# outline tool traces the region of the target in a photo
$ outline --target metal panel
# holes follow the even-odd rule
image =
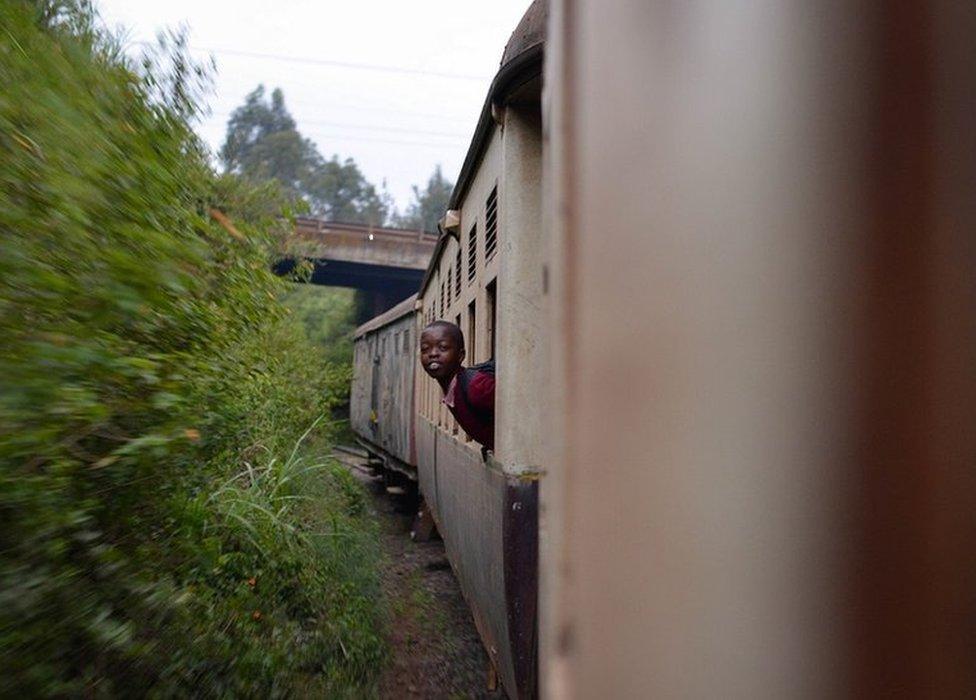
[[[685,698],[976,697],[972,629],[976,614],[976,283],[974,100],[976,6],[971,2],[834,3],[678,2],[557,0],[546,69],[554,253],[552,262],[554,430],[542,488],[544,548],[544,693],[559,698],[624,697]]]
[[[414,404],[413,394],[416,359],[416,315],[412,312],[384,326],[357,338],[354,356],[354,378],[351,394],[350,416],[354,432],[400,462],[398,466],[413,465],[415,461],[413,440]]]
[[[353,374],[350,396],[350,420],[353,431],[359,435],[364,437],[371,434],[370,409],[370,398],[372,390],[372,360],[375,355],[374,346],[375,336],[367,336],[357,340],[354,345]]]
[[[436,510],[437,498],[437,487],[435,453],[436,435],[436,428],[428,420],[418,417],[416,421],[416,440],[417,446],[416,453],[420,490],[430,507]]]
[[[506,688],[514,688],[514,677],[508,652],[505,600],[502,521],[505,493],[505,480],[501,473],[488,469],[476,451],[437,431],[437,477],[438,483],[436,513],[442,536],[483,640],[498,669]]]
[[[498,464],[485,465],[477,451],[422,420],[418,430],[420,437],[420,473],[421,485],[445,542],[447,553],[453,565],[483,641],[499,673],[506,690],[511,697],[532,697],[535,693],[537,521],[537,490],[535,482],[523,482],[503,474]],[[427,459],[431,446],[436,453],[436,471]],[[429,489],[431,482],[435,484],[435,497]]]

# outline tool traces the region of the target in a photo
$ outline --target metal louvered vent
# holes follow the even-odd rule
[[[462,264],[462,252],[460,244],[457,250],[455,264],[455,275],[454,279],[455,285],[455,298],[460,298],[461,290]]]
[[[443,319],[444,315],[445,286],[446,285],[442,282],[440,291],[439,306],[439,319]]]
[[[495,255],[497,244],[497,186],[494,186],[486,201],[485,226],[486,231],[485,242],[485,254],[486,260],[491,259]]]
[[[449,310],[452,304],[453,280],[453,268],[449,268],[448,271],[446,285],[447,294],[446,301],[446,306]]]
[[[477,241],[477,225],[475,224],[470,230],[468,238],[468,272],[467,277],[469,283],[473,281],[476,275]]]

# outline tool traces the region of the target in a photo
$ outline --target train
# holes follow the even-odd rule
[[[417,485],[442,535],[486,649],[508,696],[522,697],[974,697],[971,621],[976,618],[976,430],[976,248],[972,234],[976,151],[972,144],[975,13],[970,3],[747,3],[554,0],[533,2],[505,49],[442,224],[437,246],[417,293],[356,331],[351,422],[376,460]],[[497,359],[495,451],[486,461],[453,421],[416,359],[419,330],[436,318],[456,322],[467,335],[469,363]]]
[[[493,668],[511,698],[535,695],[537,654],[537,595],[539,439],[541,415],[534,421],[524,408],[537,388],[523,383],[537,374],[536,328],[542,319],[542,279],[524,272],[541,260],[541,75],[545,41],[546,3],[533,2],[505,48],[441,226],[442,233],[417,293],[355,331],[354,370],[350,407],[350,423],[364,445],[385,468],[419,481],[419,490],[441,534]],[[435,319],[450,319],[464,331],[468,364],[497,360],[495,450],[486,460],[442,404],[440,387],[419,369],[417,350],[420,329]]]

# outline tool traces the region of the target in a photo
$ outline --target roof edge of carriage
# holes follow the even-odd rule
[[[501,102],[518,88],[541,73],[545,49],[548,12],[548,0],[534,0],[523,16],[504,49],[500,67],[489,88],[470,144],[456,183],[449,200],[448,209],[455,209],[466,193],[477,170],[495,125],[492,109],[493,104]],[[442,231],[439,237],[418,292],[418,297],[424,293],[438,264],[450,234]]]
[[[363,336],[380,329],[400,319],[404,316],[415,311],[415,304],[419,294],[413,294],[385,312],[371,319],[356,329],[353,335],[353,339],[356,340]]]

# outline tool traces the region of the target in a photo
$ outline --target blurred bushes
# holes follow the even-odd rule
[[[285,306],[290,309],[296,321],[302,324],[309,340],[323,348],[332,364],[347,365],[351,368],[353,353],[352,336],[355,330],[356,293],[353,289],[325,287],[309,284],[296,284],[291,288],[283,299]]]
[[[38,695],[285,695],[313,688],[327,692],[363,685],[382,652],[371,597],[376,594],[375,539],[362,515],[362,504],[346,473],[307,461],[323,448],[324,425],[299,445],[301,433],[343,397],[345,374],[306,339],[301,325],[289,322],[279,301],[284,285],[269,272],[274,239],[282,230],[282,204],[275,190],[215,176],[189,126],[206,73],[187,60],[180,39],[171,40],[160,57],[129,66],[113,40],[96,30],[87,2],[8,0],[0,10],[0,358],[0,692]]]

